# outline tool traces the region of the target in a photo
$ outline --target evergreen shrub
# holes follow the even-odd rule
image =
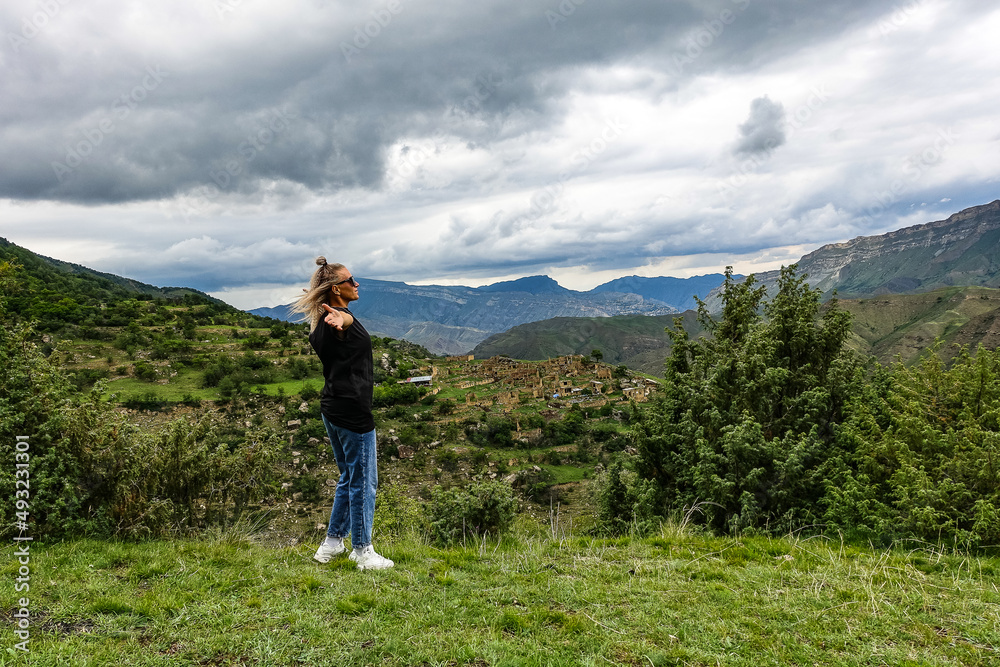
[[[466,536],[498,536],[507,532],[513,524],[517,510],[517,500],[511,487],[500,481],[486,481],[475,483],[466,488],[443,489],[438,487],[433,490],[431,500],[427,507],[428,522],[433,540],[443,545],[461,540]]]
[[[859,393],[864,382],[860,361],[845,348],[850,331],[850,314],[837,308],[836,300],[821,308],[819,291],[810,289],[793,265],[782,269],[774,296],[768,301],[764,287],[757,286],[753,275],[737,284],[728,268],[722,291],[722,314],[717,321],[709,315],[705,302],[699,302],[699,318],[709,335],[696,341],[689,338],[678,318],[669,333],[673,344],[666,362],[662,396],[642,412],[632,431],[639,451],[634,471],[656,489],[651,505],[663,516],[706,502],[703,519],[719,533],[749,530],[793,530],[822,522],[825,481],[846,455],[835,435],[846,418],[851,397]],[[634,493],[645,494],[645,486]]]
[[[30,499],[28,510],[16,508],[15,466],[0,467],[0,513],[5,517],[2,531],[7,537],[22,529],[15,523],[16,511],[26,511],[32,537],[79,535],[138,537],[184,531],[234,519],[250,501],[269,495],[277,485],[275,457],[282,444],[273,432],[264,428],[248,430],[239,446],[231,449],[217,438],[214,418],[208,417],[195,422],[178,419],[160,431],[150,431],[130,423],[101,397],[105,389],[100,383],[89,393],[81,395],[61,369],[41,354],[31,327],[8,314],[0,304],[0,459],[13,462],[18,435],[27,438],[30,476]],[[10,276],[0,269],[0,283]]]

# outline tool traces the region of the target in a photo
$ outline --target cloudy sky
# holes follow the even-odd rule
[[[1000,79],[1000,7],[991,0],[825,0],[691,0],[374,0],[5,0],[0,9],[0,236],[36,252],[159,285],[196,286],[243,308],[287,303],[307,279],[317,254],[346,263],[357,276],[420,283],[477,285],[534,274],[548,274],[567,287],[583,290],[624,274],[687,276],[721,271],[728,263],[743,273],[786,265],[821,245],[934,220],[1000,196]]]

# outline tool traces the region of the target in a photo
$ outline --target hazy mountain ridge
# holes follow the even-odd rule
[[[616,279],[595,287],[590,293],[615,292],[638,294],[646,298],[669,304],[681,312],[698,307],[694,295],[707,295],[724,281],[724,274],[708,274],[685,279],[670,277],[645,277],[633,275]],[[738,274],[735,278],[743,278]]]
[[[623,315],[661,316],[676,313],[678,309],[664,302],[638,294],[596,289],[585,293],[566,289],[547,276],[533,276],[476,288],[460,286],[410,285],[405,283],[360,278],[360,299],[351,306],[370,332],[405,339],[417,343],[438,354],[455,354],[467,352],[489,336],[525,323],[559,317],[602,318]],[[288,306],[251,310],[255,314],[288,320]]]
[[[807,274],[809,284],[829,296],[835,289],[842,298],[860,298],[878,295],[920,293],[953,286],[1000,287],[1000,200],[960,211],[943,220],[916,225],[877,236],[858,237],[844,243],[828,244],[800,258],[798,271]],[[498,300],[486,304],[487,310],[456,311],[457,318],[443,318],[440,310],[425,320],[457,327],[470,326],[484,331],[501,332],[518,325],[548,319],[570,317],[605,317],[630,314],[664,315],[647,310],[656,303],[669,303],[677,312],[694,306],[693,294],[704,294],[711,311],[720,309],[719,288],[723,278],[719,274],[685,279],[630,276],[612,280],[585,293],[564,290],[548,277],[534,276],[477,289],[492,293]],[[484,340],[474,354],[505,353],[501,339],[514,350],[531,350],[531,346],[505,338]],[[757,273],[757,280],[773,293],[780,271]],[[489,312],[489,307],[516,309],[522,317],[503,317]],[[536,290],[530,297],[518,297],[519,292],[495,291],[501,288]],[[569,336],[574,336],[577,326],[563,322]],[[567,342],[553,348],[567,351],[573,345]],[[544,340],[553,337],[552,327],[546,326]],[[584,303],[573,303],[577,294],[586,298]],[[378,307],[368,312],[375,314],[388,311]],[[590,349],[574,348],[576,353],[589,353]],[[395,309],[409,307],[397,303]]]
[[[410,340],[440,355],[473,351],[478,355],[506,354],[526,359],[602,349],[606,360],[656,372],[665,352],[663,329],[691,294],[703,294],[710,305],[718,304],[708,288],[721,282],[721,274],[684,279],[631,276],[615,279],[586,292],[566,289],[547,276],[532,276],[481,287],[414,285],[392,281],[362,280],[360,299],[353,308],[372,333]],[[824,246],[804,256],[799,263],[800,271],[809,275],[809,283],[828,294],[836,288],[841,297],[858,297],[859,314],[866,298],[904,291],[916,295],[955,285],[1000,287],[1000,204],[999,200],[958,212],[944,220],[917,225],[878,236],[859,237],[848,242]],[[936,335],[952,342],[995,344],[1000,338],[990,293],[959,297],[936,291],[931,301],[959,299],[954,307],[932,315],[932,304],[925,299],[910,299],[905,307],[894,295],[867,317],[892,321],[892,331],[886,334],[882,324],[874,325],[879,340],[872,339],[871,332],[857,331],[859,350],[868,347],[881,358],[927,347]],[[33,280],[54,294],[81,280],[74,292],[124,296],[140,294],[177,299],[189,293],[219,304],[224,303],[192,288],[161,288],[63,261],[43,257],[0,238],[0,260],[14,260],[32,269]],[[290,319],[287,306],[253,309],[250,313],[286,320]],[[778,271],[757,274],[761,283],[774,286]],[[905,314],[891,317],[883,311],[896,309]],[[694,324],[694,318],[685,312],[685,321]],[[68,284],[59,276],[73,276]]]
[[[504,281],[475,288],[479,291],[488,292],[502,292],[519,291],[528,292],[533,294],[552,293],[567,293],[572,291],[562,286],[548,276],[542,275],[535,275],[508,281]]]

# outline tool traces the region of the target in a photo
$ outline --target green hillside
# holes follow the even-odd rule
[[[101,517],[86,518],[88,533],[128,534],[158,529],[171,520],[202,528],[227,515],[221,509],[191,509],[207,489],[230,488],[204,472],[238,469],[233,475],[257,475],[254,492],[270,506],[281,510],[281,534],[295,533],[325,520],[337,470],[326,445],[316,397],[323,384],[320,363],[307,342],[308,327],[251,315],[191,292],[181,298],[135,291],[125,284],[83,271],[66,275],[47,261],[8,244],[10,252],[0,264],[4,295],[0,296],[0,360],[10,364],[4,385],[21,389],[0,399],[0,410],[41,399],[46,407],[12,407],[13,416],[0,425],[3,434],[40,432],[50,426],[62,452],[75,448],[86,473],[74,472],[81,481],[74,491],[80,498],[114,507],[116,528],[98,527]],[[543,515],[542,502],[580,497],[603,453],[624,449],[620,434],[631,410],[624,392],[645,389],[644,379],[603,365],[599,381],[596,365],[577,359],[561,361],[543,371],[540,366],[435,358],[417,344],[373,336],[376,382],[374,402],[385,475],[416,495],[420,490],[475,479],[510,479],[531,501],[524,513]],[[267,442],[268,457],[247,470],[234,455]],[[52,285],[63,279],[71,288],[65,301],[46,309]],[[195,452],[184,466],[162,457],[173,448]],[[429,389],[405,381],[412,376],[435,376]],[[198,480],[173,489],[169,478],[189,475]],[[577,500],[564,516],[585,515],[586,504]],[[56,403],[79,406],[49,412]],[[148,489],[137,494],[116,484]],[[565,401],[551,399],[560,390],[567,394]],[[51,486],[53,497],[68,492]],[[58,520],[41,513],[38,522]],[[153,513],[159,502],[171,508]],[[92,489],[92,480],[110,478]],[[102,494],[120,501],[95,500]],[[625,403],[614,412],[611,403]],[[89,389],[98,388],[96,401]]]
[[[938,340],[941,344],[941,354],[945,359],[954,356],[956,345],[967,345],[972,350],[981,344],[987,348],[994,349],[1000,344],[1000,324],[995,323],[1000,307],[1000,290],[982,287],[951,287],[918,294],[881,296],[868,299],[844,300],[839,303],[853,315],[853,346],[862,352],[874,355],[883,363],[899,359],[905,363],[913,362]]]
[[[535,360],[570,354],[589,355],[595,349],[600,349],[605,363],[627,366],[635,370],[656,375],[662,375],[662,365],[669,348],[669,340],[664,329],[671,326],[675,318],[680,317],[688,331],[695,335],[701,330],[694,311],[687,311],[680,315],[656,316],[619,316],[603,318],[556,318],[522,325],[492,336],[478,345],[472,352],[478,359],[504,355],[520,359]]]
[[[882,295],[874,298],[839,300],[841,307],[853,315],[851,347],[860,353],[875,356],[881,363],[890,363],[898,358],[908,363],[917,359],[939,339],[946,359],[954,355],[954,344],[967,345],[973,349],[980,344],[992,349],[1000,344],[1000,290],[982,287],[951,287],[918,294]],[[601,349],[606,363],[619,364],[650,374],[661,375],[663,362],[669,352],[670,340],[664,329],[672,324],[674,316],[647,317],[639,316],[622,316],[607,318],[557,318],[523,325],[489,338],[472,351],[478,358],[502,354],[521,359],[543,359],[556,354],[589,354],[594,349]],[[703,332],[693,310],[681,314],[684,329],[693,337]]]
[[[6,307],[9,313],[36,322],[39,330],[45,332],[60,331],[66,327],[123,326],[142,317],[148,322],[165,323],[164,319],[155,317],[157,306],[203,306],[209,316],[236,315],[242,312],[198,290],[179,287],[160,288],[123,277],[96,271],[79,265],[43,257],[0,238],[0,262],[19,266],[18,285],[7,297]]]

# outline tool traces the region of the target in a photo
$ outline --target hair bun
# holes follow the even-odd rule
[[[319,266],[323,266],[327,265],[327,260],[324,256],[320,256],[316,258],[315,263]]]

